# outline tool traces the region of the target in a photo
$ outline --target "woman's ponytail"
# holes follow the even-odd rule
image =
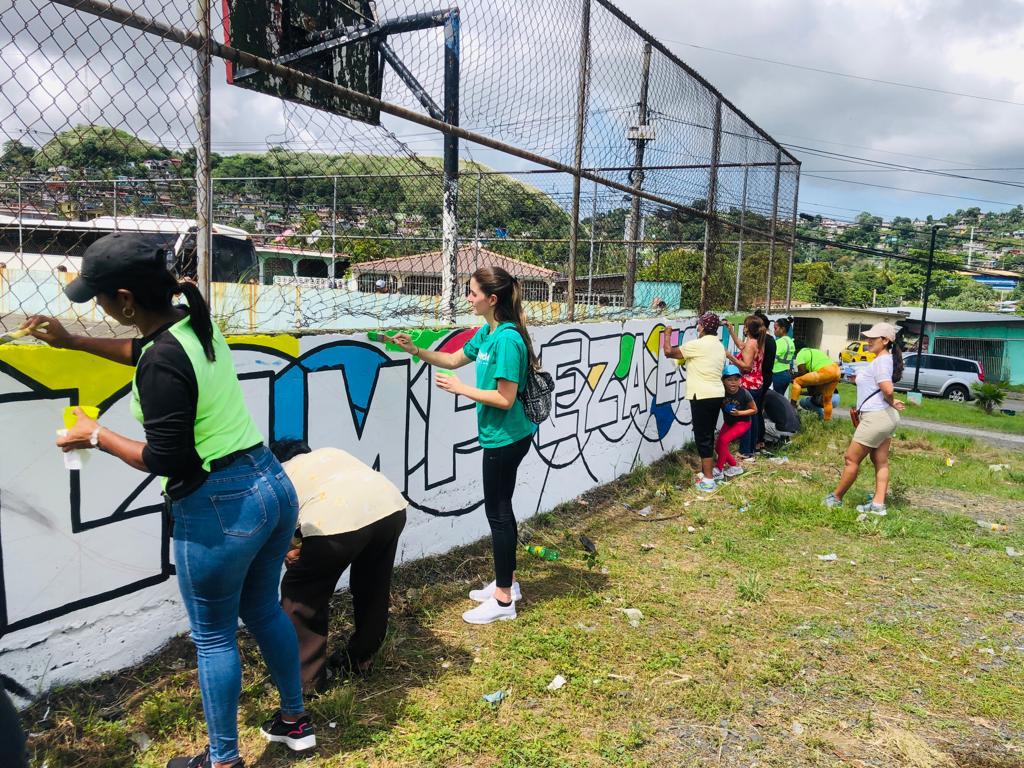
[[[890,342],[889,349],[892,357],[893,369],[892,380],[894,384],[901,380],[905,367],[902,352],[899,346],[894,342]]]
[[[527,349],[530,369],[538,372],[541,368],[540,362],[535,353],[533,347],[527,328],[526,316],[522,299],[519,280],[513,276],[511,297],[512,303],[512,310],[516,327],[522,337]]]
[[[211,362],[215,361],[215,352],[213,342],[213,330],[212,319],[207,305],[196,284],[187,280],[178,283],[177,289],[185,298],[187,302],[191,326],[202,346],[206,357]]]

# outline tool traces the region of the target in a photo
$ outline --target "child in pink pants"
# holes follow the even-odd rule
[[[751,427],[751,417],[757,413],[757,407],[749,391],[741,386],[741,373],[738,367],[729,363],[724,367],[722,378],[725,391],[725,397],[722,408],[723,414],[723,424],[716,440],[717,460],[713,476],[715,481],[743,474],[743,470],[729,451],[730,443],[740,439]]]

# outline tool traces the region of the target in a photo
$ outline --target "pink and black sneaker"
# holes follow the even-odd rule
[[[283,721],[280,710],[275,715],[261,726],[261,732],[265,739],[271,742],[282,743],[294,751],[302,751],[316,747],[316,738],[314,728],[308,714],[304,714],[294,723]]]

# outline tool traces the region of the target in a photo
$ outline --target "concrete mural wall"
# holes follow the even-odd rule
[[[139,440],[143,431],[128,413],[132,369],[78,353],[34,346],[0,346],[0,624],[0,670],[35,692],[134,664],[188,627],[177,590],[157,479],[132,469],[104,453],[90,453],[81,471],[67,471],[54,441],[66,405],[99,405],[102,424]],[[313,446],[338,445],[387,475],[409,498],[409,522],[399,547],[402,561],[438,553],[485,536],[474,404],[433,387],[431,367],[389,346],[374,334],[234,337],[230,341],[249,407],[267,438],[305,438]],[[644,321],[539,327],[532,331],[544,366],[557,380],[556,404],[521,469],[515,499],[518,518],[525,519],[682,446],[691,438],[683,369],[658,353],[662,324]],[[447,351],[460,349],[474,330],[421,331],[417,344]],[[459,376],[472,383],[473,365],[460,369]]]

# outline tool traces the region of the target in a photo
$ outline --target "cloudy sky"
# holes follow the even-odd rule
[[[707,79],[746,114],[803,161],[800,210],[848,219],[865,209],[886,216],[939,214],[976,205],[985,210],[1004,210],[1024,199],[1024,0],[621,0],[619,6]],[[0,125],[6,135],[41,144],[52,133],[81,122],[109,122],[172,146],[188,146],[193,140],[189,107],[190,54],[37,0],[0,0]],[[463,125],[565,161],[571,158],[577,58],[574,0],[463,0]],[[313,149],[383,148],[379,133],[226,85],[222,63],[214,62],[214,148],[223,152],[254,150],[286,141]],[[628,163],[632,150],[622,136],[635,110],[640,54],[637,40],[595,10],[599,42],[595,47],[590,126],[594,163]],[[648,157],[700,159],[707,151],[708,106],[654,63],[651,101],[672,120],[662,119]],[[440,100],[441,31],[393,38],[397,48],[436,99]],[[440,154],[439,138],[421,127],[388,119],[385,124],[419,154]],[[188,17],[191,0],[137,0],[132,5],[175,21]],[[877,162],[934,169],[1009,182],[997,184],[879,168]],[[501,170],[522,169],[525,163],[476,146],[464,154]],[[384,97],[419,108],[395,77],[386,78]],[[384,0],[377,5],[390,11],[434,8],[429,0]],[[899,87],[795,67],[819,69],[933,89]],[[703,182],[697,177],[680,181],[676,194],[696,196]],[[857,162],[819,155],[820,151],[864,159]],[[127,51],[122,61],[98,52]]]
[[[800,210],[848,219],[864,209],[887,216],[940,214],[977,205],[984,210],[1004,210],[1024,199],[1024,0],[717,0],[624,0],[618,5],[718,88],[729,99],[803,161]],[[502,93],[503,85],[483,81],[472,57],[489,46],[506,44],[473,22],[471,6],[466,17],[464,44],[469,73],[467,92]],[[551,72],[539,81],[544,87],[512,92],[535,108],[557,112],[567,106],[573,83]],[[898,171],[816,155],[815,151],[1010,182],[1006,185]],[[440,145],[419,127],[390,123],[418,152],[437,153]],[[478,148],[473,156],[498,168],[520,168],[525,164]],[[754,60],[763,59],[931,89],[907,88]],[[504,138],[529,144],[534,135],[506,131]],[[520,57],[529,58],[537,53],[516,40]],[[277,106],[263,102],[270,122],[281,112]],[[569,72],[576,51],[564,50]],[[488,18],[487,30],[504,26]],[[972,98],[934,91],[956,92],[985,98]],[[468,114],[481,103],[468,103]]]
[[[1016,182],[1020,187],[942,178],[918,173],[865,171],[864,166],[818,157],[794,148],[802,160],[801,210],[847,217],[865,209],[885,215],[936,214],[977,205],[984,210],[1005,210],[1008,206],[888,190],[811,178],[814,174],[867,183],[1016,204],[1024,201],[1024,2],[1016,0],[747,0],[719,0],[714,3],[673,0],[638,0],[622,5],[770,133],[783,143],[920,168],[1017,168],[1013,171],[963,171],[967,175]],[[698,49],[693,44],[798,65],[1014,102],[1007,104],[892,86],[796,69]]]

